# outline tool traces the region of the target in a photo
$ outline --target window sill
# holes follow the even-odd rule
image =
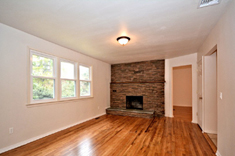
[[[54,101],[43,102],[31,103],[27,103],[26,106],[28,107],[41,106],[55,104],[57,103],[70,102],[81,100],[90,99],[95,97],[92,96],[86,96],[88,97],[83,97],[72,99],[66,99]]]

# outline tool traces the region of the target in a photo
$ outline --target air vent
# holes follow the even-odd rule
[[[213,5],[221,3],[220,2],[220,0],[200,0],[200,3],[199,8],[200,8]]]

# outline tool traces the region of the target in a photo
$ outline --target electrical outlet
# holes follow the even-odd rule
[[[14,129],[13,128],[12,126],[10,129],[9,127],[9,134],[13,134]]]

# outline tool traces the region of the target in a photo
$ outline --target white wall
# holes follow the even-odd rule
[[[214,29],[210,33],[208,37],[204,42],[204,43],[199,50],[198,56],[198,60],[202,60],[202,56],[213,50],[217,45],[217,73],[218,77],[217,84],[218,90],[217,94],[218,116],[218,128],[217,132],[218,136],[218,152],[223,156],[230,156],[235,155],[235,95],[235,37],[235,17],[234,19],[235,11],[235,2],[234,0],[230,2],[230,3],[225,13],[218,22]],[[223,98],[219,100],[219,92],[223,92]]]
[[[110,105],[110,91],[109,86],[111,74],[111,69],[109,64],[103,62],[62,47],[44,40],[7,26],[0,23],[0,32],[1,36],[0,43],[0,153],[33,140],[61,129],[65,128],[83,121],[105,113],[105,108]],[[28,47],[39,50],[43,52],[72,60],[89,65],[93,65],[94,90],[93,94],[94,98],[65,102],[58,102],[51,104],[41,105],[30,107],[26,106],[28,97],[29,65],[29,52]],[[9,127],[14,127],[14,133],[10,135],[8,133]]]
[[[193,123],[197,123],[197,81],[197,53],[192,54],[170,59],[166,59],[165,62],[165,81],[166,79],[165,87],[165,116],[169,117],[173,117],[173,109],[172,90],[172,71],[173,67],[183,66],[188,65],[192,65],[192,116],[192,121]]]

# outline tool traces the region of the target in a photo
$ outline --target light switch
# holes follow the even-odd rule
[[[222,92],[220,92],[220,98],[222,101],[223,96]]]

